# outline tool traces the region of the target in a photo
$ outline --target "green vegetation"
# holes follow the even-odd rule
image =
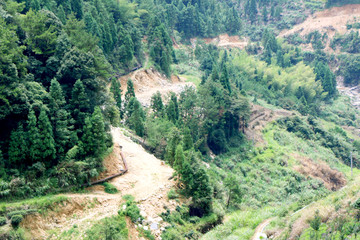
[[[119,192],[118,191],[116,187],[110,183],[106,182],[102,185],[104,185],[105,189],[104,189],[106,193],[114,194]]]
[[[145,1],[86,0],[82,1],[7,0],[0,3],[0,196],[4,201],[0,205],[1,213],[0,226],[10,222],[14,228],[4,237],[20,239],[24,232],[18,227],[23,217],[34,212],[43,212],[67,200],[62,196],[52,196],[23,200],[19,199],[79,188],[87,184],[103,170],[102,160],[111,150],[110,126],[127,127],[144,140],[142,144],[153,154],[163,160],[175,170],[174,177],[181,187],[168,193],[168,199],[188,198],[187,204],[177,207],[175,211],[165,210],[161,217],[170,224],[162,234],[162,239],[250,239],[259,223],[272,216],[275,220],[271,227],[284,229],[284,240],[291,231],[291,225],[298,215],[288,217],[311,202],[333,206],[329,201],[350,177],[350,153],[355,168],[359,168],[360,139],[348,126],[359,127],[359,112],[351,106],[350,100],[338,94],[336,78],[343,75],[345,85],[359,85],[359,34],[355,31],[329,39],[328,35],[316,30],[303,37],[296,33],[284,39],[275,38],[279,32],[305,20],[307,14],[323,8],[324,0],[297,0],[293,1],[273,0],[215,1],[206,0],[182,1],[169,0]],[[143,66],[147,68],[153,67],[169,79],[174,72],[194,84],[197,88],[187,87],[179,94],[173,93],[163,96],[158,92],[152,96],[150,105],[146,106],[137,98],[134,83],[130,78],[123,93],[118,78]],[[352,214],[325,222],[320,209],[307,220],[310,226],[299,239],[318,238],[329,231],[328,237],[352,237],[358,233],[358,203],[346,207]],[[133,197],[125,195],[125,204],[118,215],[98,221],[86,232],[86,239],[127,239],[125,215],[135,224],[142,220],[139,208]],[[245,49],[221,49],[198,38],[214,37],[223,33],[246,36],[251,41]],[[79,236],[80,232],[75,224],[69,231],[63,233],[62,237]],[[341,51],[341,55],[330,55],[324,52],[330,42],[331,49]],[[118,193],[117,189],[109,183],[104,183],[106,193]],[[149,239],[154,238],[149,231],[141,230],[140,234]],[[311,51],[302,51],[300,44],[311,44]],[[320,172],[305,172],[307,163]],[[341,2],[328,0],[326,6],[337,5]],[[357,30],[356,20],[347,27]]]
[[[119,239],[120,240],[125,239],[123,240],[128,239],[128,231],[126,223],[125,217],[120,215],[118,215],[111,217],[107,217],[93,224],[93,225],[90,229],[86,231],[86,235],[85,239],[90,240],[106,239],[107,240]]]

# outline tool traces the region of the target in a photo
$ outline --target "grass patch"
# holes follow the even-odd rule
[[[128,238],[128,231],[126,223],[125,216],[119,215],[115,215],[117,216],[109,217],[105,218],[97,222],[87,231],[86,232],[86,237],[83,239],[88,240],[109,239],[127,240]],[[76,232],[76,229],[72,230]]]
[[[194,83],[197,88],[199,87],[201,82],[201,78],[196,76],[188,75],[180,75],[180,77],[186,79],[186,82],[190,82]]]
[[[118,193],[118,191],[116,187],[110,183],[106,182],[102,184],[104,185],[103,186],[106,188],[104,189],[106,193],[113,194]]]

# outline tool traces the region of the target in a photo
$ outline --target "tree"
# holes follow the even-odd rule
[[[182,168],[185,158],[184,151],[183,153],[183,148],[181,144],[178,144],[175,151],[174,161],[173,168],[178,172],[180,172]]]
[[[163,117],[164,111],[164,106],[163,104],[161,95],[159,91],[157,91],[151,98],[151,107],[156,117]]]
[[[249,16],[251,22],[254,23],[256,21],[258,12],[257,7],[256,0],[249,0],[249,12],[247,13]]]
[[[87,156],[92,156],[99,157],[105,152],[106,148],[106,136],[104,120],[101,111],[99,107],[96,107],[91,117],[86,118],[80,145],[82,155],[86,157]]]
[[[122,98],[121,100],[122,93],[120,81],[114,78],[113,77],[111,84],[110,91],[111,91],[113,95],[117,106],[120,112],[120,117],[121,119],[123,115],[122,112]]]
[[[40,160],[41,156],[40,149],[40,133],[37,125],[37,121],[35,113],[33,109],[31,109],[28,116],[28,124],[27,128],[28,138],[27,136],[29,149],[30,164],[34,163]]]
[[[46,166],[50,167],[52,164],[51,160],[55,159],[56,150],[55,147],[55,142],[53,136],[53,130],[45,109],[44,105],[41,109],[40,114],[38,119],[39,141],[40,159],[45,162]]]
[[[167,139],[168,145],[167,143],[165,158],[172,167],[174,164],[175,159],[176,147],[180,144],[181,140],[181,135],[179,130],[175,127],[171,130],[171,131]]]
[[[222,70],[220,78],[220,82],[224,88],[225,89],[227,90],[229,94],[231,93],[231,89],[228,73],[226,65],[224,64],[222,68]]]
[[[265,23],[268,22],[268,15],[267,8],[265,7],[263,7],[262,16],[263,16],[263,20]]]
[[[77,80],[74,85],[72,91],[72,97],[70,102],[71,104],[72,115],[75,121],[75,128],[80,130],[83,126],[87,115],[90,110],[89,105],[89,101],[87,95],[85,91],[85,88],[81,80]]]
[[[183,143],[183,147],[184,151],[185,151],[193,149],[194,145],[193,144],[193,139],[191,135],[190,129],[187,126],[184,131]]]
[[[224,183],[225,186],[228,190],[227,208],[229,208],[231,202],[238,203],[239,205],[242,197],[242,192],[240,186],[240,182],[236,177],[234,174],[231,173],[225,178]]]
[[[127,120],[129,127],[135,131],[137,135],[143,137],[145,133],[145,128],[144,124],[145,118],[145,114],[139,101],[134,97],[132,97],[129,102],[129,107],[128,116],[129,116]]]
[[[22,164],[22,163],[26,163],[26,159],[28,152],[28,148],[25,137],[26,137],[23,127],[24,126],[20,123],[17,129],[15,129],[11,132],[10,139],[10,143],[8,152],[9,158],[9,162],[14,166],[18,166]]]
[[[131,79],[128,79],[127,84],[127,91],[125,95],[125,100],[127,104],[131,98],[134,97],[135,97],[135,92],[133,83]]]
[[[313,218],[310,222],[311,229],[312,227],[316,232],[316,238],[317,240],[317,235],[319,228],[320,230],[321,221],[321,217],[319,215],[319,210],[316,210],[315,214],[314,219]]]

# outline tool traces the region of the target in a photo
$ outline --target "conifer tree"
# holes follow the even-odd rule
[[[80,145],[82,156],[95,156],[97,157],[104,153],[106,149],[106,137],[105,126],[102,114],[100,108],[96,107],[91,117],[86,118]]]
[[[110,90],[113,94],[114,98],[116,102],[116,106],[117,106],[120,112],[120,117],[121,119],[123,115],[122,108],[122,100],[121,98],[122,94],[121,85],[119,81],[117,79],[113,78]]]
[[[89,106],[89,101],[87,95],[85,91],[85,88],[81,80],[77,80],[74,85],[72,91],[71,105],[72,113],[73,117],[75,121],[75,128],[77,129],[81,129],[84,124],[86,116],[87,116],[90,109]]]
[[[190,129],[187,126],[184,131],[183,144],[183,150],[186,151],[192,149],[194,147],[193,144],[193,139],[191,135]]]
[[[126,103],[127,104],[132,97],[135,97],[135,92],[133,83],[131,79],[130,78],[127,82],[127,91],[125,95],[125,99]]]
[[[41,109],[40,114],[38,119],[39,141],[40,157],[42,161],[45,161],[46,166],[51,166],[51,162],[49,162],[56,158],[55,157],[56,151],[55,146],[55,142],[54,140],[52,127],[48,117],[44,105]]]
[[[155,115],[155,116],[159,117],[163,117],[164,111],[164,106],[162,100],[161,95],[159,91],[156,92],[151,98],[151,107]]]
[[[173,166],[174,168],[177,172],[181,172],[182,168],[185,158],[185,157],[182,145],[180,144],[178,144],[175,151],[174,162]]]
[[[263,7],[262,16],[263,14],[263,20],[265,23],[268,22],[268,15],[267,8],[265,7]]]
[[[176,118],[176,114],[175,105],[173,101],[169,101],[169,102],[166,108],[166,113],[168,120],[174,123],[175,124],[177,119]]]
[[[28,116],[28,127],[27,125],[28,132],[27,130],[28,135],[27,139],[28,139],[29,152],[30,164],[34,163],[40,160],[41,156],[40,149],[40,135],[39,130],[37,126],[37,121],[35,113],[33,109],[31,109]]]
[[[257,14],[258,12],[257,7],[256,0],[248,0],[250,1],[249,6],[249,14],[248,12],[250,20],[253,24],[255,22],[257,18]]]
[[[175,93],[173,92],[171,92],[170,95],[171,96],[170,99],[174,104],[175,112],[175,119],[178,120],[179,118],[179,109],[177,97]]]
[[[130,117],[128,120],[129,124],[131,129],[135,130],[136,134],[141,137],[143,137],[145,133],[145,125],[144,127],[145,114],[140,103],[136,98],[131,98],[134,99],[135,99],[133,106],[133,112],[132,112]]]
[[[181,135],[179,130],[175,127],[171,130],[167,140],[168,143],[166,147],[166,151],[165,158],[171,166],[173,166],[175,159],[176,147],[180,144],[181,140]]]
[[[15,129],[11,132],[10,139],[10,143],[8,152],[9,158],[10,163],[14,165],[14,166],[19,165],[21,165],[26,162],[26,160],[28,149],[27,144],[25,138],[25,133],[23,127],[24,126],[20,123],[17,129]]]
[[[226,65],[223,65],[222,72],[220,78],[220,82],[224,88],[225,89],[230,93],[231,93],[231,89],[228,73]]]

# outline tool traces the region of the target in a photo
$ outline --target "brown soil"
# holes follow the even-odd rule
[[[263,138],[262,137],[262,131],[267,124],[280,118],[292,115],[293,114],[289,111],[282,109],[273,110],[257,105],[252,104],[251,109],[251,114],[250,119],[248,124],[248,128],[245,129],[245,134],[249,140],[253,140],[256,146],[263,145],[265,142]]]
[[[223,34],[213,38],[206,38],[202,40],[204,40],[206,44],[213,44],[219,47],[228,48],[238,48],[243,49],[247,46],[248,42],[248,39],[244,38],[240,38],[239,36],[230,36],[227,34]],[[194,38],[195,39],[191,39],[192,45],[195,46],[196,39]]]
[[[269,225],[273,218],[268,218],[270,219],[267,219],[260,224],[256,227],[255,232],[252,238],[250,239],[253,240],[257,240],[266,239],[267,235],[264,233],[264,229]]]
[[[159,219],[158,215],[166,208],[174,210],[177,204],[174,200],[168,200],[167,193],[176,183],[169,179],[173,173],[173,169],[166,165],[160,160],[148,153],[139,145],[133,142],[130,137],[124,136],[130,134],[126,130],[118,128],[112,128],[113,142],[123,147],[122,150],[128,165],[128,171],[125,175],[115,178],[110,181],[120,192],[116,194],[108,194],[103,192],[101,187],[97,186],[87,189],[92,193],[84,194],[67,194],[69,200],[65,202],[64,207],[60,204],[53,207],[53,210],[44,215],[39,214],[29,215],[22,221],[22,226],[28,230],[32,239],[58,239],[60,234],[70,229],[76,224],[83,237],[88,228],[98,220],[109,216],[116,215],[123,201],[122,196],[128,194],[133,195],[139,206],[146,218]],[[107,157],[104,164],[108,168],[104,175],[110,174],[117,171],[122,167],[120,159],[118,155],[119,148],[114,146],[114,152]],[[130,224],[129,229],[131,239],[140,239],[134,226]],[[152,232],[158,237],[160,234],[160,230]],[[159,220],[159,228],[166,225]],[[51,230],[56,234],[50,235]],[[117,170],[109,169],[115,167]]]
[[[348,31],[346,27],[347,22],[352,20],[356,17],[360,17],[360,4],[353,4],[351,5],[347,5],[340,7],[336,7],[319,12],[318,12],[311,16],[306,20],[302,23],[293,27],[293,28],[289,30],[285,30],[279,34],[281,36],[285,36],[293,34],[298,33],[303,36],[317,30],[321,32],[327,32],[331,38],[336,32],[343,34]]]
[[[171,79],[167,79],[166,76],[160,73],[151,67],[150,69],[140,69],[120,78],[121,86],[123,94],[127,93],[126,92],[128,79],[132,80],[134,84],[135,94],[138,100],[145,106],[150,106],[151,96],[158,91],[164,96],[171,92],[178,94],[183,91],[186,86],[194,86],[194,84],[189,82],[185,82],[181,80],[178,76],[172,75]]]
[[[355,29],[347,30],[346,24],[353,21],[354,17],[359,18],[360,16],[360,4],[353,4],[351,5],[347,5],[340,7],[336,7],[319,12],[309,17],[302,23],[295,26],[291,29],[282,31],[279,36],[282,37],[297,33],[302,36],[304,36],[312,32],[317,31],[328,34],[330,40],[334,37],[335,33],[344,34],[350,31],[360,31]],[[330,42],[328,39],[325,50],[332,52],[333,50],[329,46]],[[301,46],[306,50],[310,50],[313,48],[309,45],[306,44]]]
[[[298,155],[299,154],[292,154],[293,157],[299,161],[301,165],[295,166],[294,169],[303,175],[313,178],[317,179],[323,182],[326,188],[332,191],[336,191],[345,186],[347,182],[345,178],[344,174],[334,169],[332,169],[325,163],[319,160],[315,163],[312,159]]]

